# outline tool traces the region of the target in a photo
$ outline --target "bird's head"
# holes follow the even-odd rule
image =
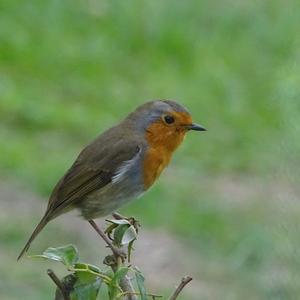
[[[132,113],[128,117],[128,118],[139,132],[145,133],[147,141],[153,146],[166,148],[173,152],[180,144],[183,140],[186,133],[192,130],[197,131],[207,131],[203,126],[193,123],[191,115],[187,109],[173,100],[157,100],[155,101],[148,102],[139,107]]]

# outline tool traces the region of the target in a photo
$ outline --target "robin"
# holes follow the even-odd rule
[[[182,142],[187,132],[191,130],[205,131],[205,128],[192,122],[192,118],[188,110],[173,100],[156,100],[144,104],[140,106],[117,125],[100,134],[96,139],[83,149],[73,164],[63,177],[57,183],[50,197],[46,211],[41,220],[34,230],[18,258],[19,260],[29,248],[31,243],[48,222],[62,214],[74,209],[78,209],[84,219],[89,221],[95,229],[93,219],[108,215],[132,199],[140,197],[155,181],[169,162],[173,153]]]

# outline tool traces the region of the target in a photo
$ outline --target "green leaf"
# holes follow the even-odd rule
[[[77,271],[76,270],[75,275],[77,278],[77,280],[72,291],[70,295],[71,296],[71,300],[96,300],[98,294],[101,287],[102,281],[98,276],[87,272],[83,272]]]
[[[129,242],[128,247],[128,263],[130,263],[131,259],[131,254],[133,249],[134,251],[133,246],[135,240],[131,240],[133,241]]]
[[[119,248],[122,244],[122,240],[124,235],[126,231],[126,230],[131,226],[127,224],[125,225],[118,225],[118,226],[114,231],[114,236],[113,238],[114,244],[118,246]]]
[[[74,266],[77,272],[77,269],[82,269],[82,271],[92,271],[97,273],[101,273],[101,271],[97,266],[90,264],[80,263],[76,263]]]
[[[125,219],[119,219],[121,220],[107,220],[108,222],[118,225],[127,225],[125,224],[130,225],[132,224],[127,220]]]
[[[115,298],[118,294],[120,292],[119,288],[119,284],[122,279],[127,273],[129,269],[128,267],[120,267],[115,273],[109,285],[108,286],[108,290],[110,299],[115,299]]]
[[[91,283],[75,286],[73,291],[72,291],[70,296],[71,300],[96,300],[100,289],[101,287],[101,283],[102,283],[101,279],[98,278],[93,281],[89,282]]]
[[[101,288],[102,280],[96,276],[85,272],[77,272],[68,275],[61,280],[71,300],[96,300],[100,289]],[[64,299],[60,292],[57,288],[56,293],[56,299]]]
[[[112,224],[110,225],[106,228],[105,233],[108,234],[109,238],[111,234],[116,227],[118,227],[118,225],[116,224]]]
[[[123,235],[121,243],[123,244],[121,245],[124,245],[129,244],[129,243],[137,238],[137,233],[135,228],[133,227],[135,226],[130,226],[125,232]]]
[[[51,247],[46,249],[41,255],[34,255],[29,257],[38,258],[43,258],[47,259],[61,262],[65,265],[69,267],[73,266],[78,260],[79,259],[78,254],[78,252],[75,246],[71,245],[68,245],[64,246],[55,248]]]
[[[70,270],[73,271],[74,271],[76,275],[80,278],[82,282],[90,279],[91,278],[99,277],[100,278],[107,284],[109,284],[111,281],[111,276],[107,274],[105,273],[107,272],[102,272],[99,268],[90,264],[78,263]]]
[[[134,268],[135,272],[135,275],[138,288],[140,293],[141,299],[142,300],[147,300],[147,295],[144,283],[145,281],[145,279],[140,270],[136,267]]]
[[[129,269],[128,267],[123,267],[119,268],[112,279],[112,282],[116,284],[118,284],[123,278],[127,273]]]
[[[75,273],[78,278],[82,284],[87,284],[92,281],[96,279],[97,277],[97,276],[88,272],[84,271],[76,271]]]

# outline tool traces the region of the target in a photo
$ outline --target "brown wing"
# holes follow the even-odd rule
[[[62,179],[58,183],[53,192],[49,200],[47,211],[47,215],[51,219],[72,208],[75,203],[89,194],[94,191],[100,189],[109,183],[117,170],[123,162],[132,159],[137,154],[140,148],[135,142],[125,142],[119,141],[114,146],[109,149],[106,147],[99,147],[99,144],[95,142],[90,145],[83,150],[75,162]],[[103,150],[99,152],[99,148]]]

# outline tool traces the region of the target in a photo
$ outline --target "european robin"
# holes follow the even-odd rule
[[[29,248],[31,243],[47,223],[60,215],[76,208],[80,211],[82,217],[90,222],[96,218],[108,215],[129,201],[142,195],[154,182],[159,176],[164,168],[168,165],[173,153],[182,142],[187,132],[191,130],[205,131],[205,128],[192,122],[192,118],[188,110],[176,102],[169,100],[156,100],[144,104],[140,106],[117,125],[104,132],[82,150],[78,157],[68,171],[57,183],[50,197],[45,214],[33,232],[18,258],[19,260]]]

